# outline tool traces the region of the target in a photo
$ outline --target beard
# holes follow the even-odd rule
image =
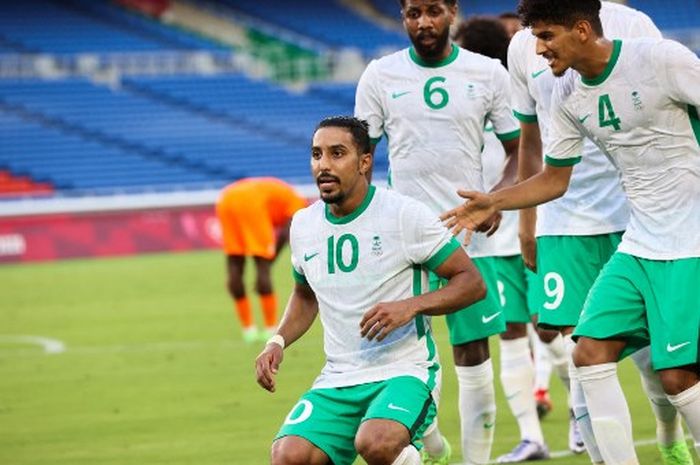
[[[416,51],[420,57],[429,61],[435,61],[441,58],[441,55],[445,49],[449,41],[449,26],[441,34],[437,34],[428,32],[420,32],[414,36],[409,34],[409,37]],[[430,45],[426,45],[421,41],[425,38],[433,38],[436,40]]]
[[[330,175],[322,175],[317,180],[317,184],[319,188],[319,196],[324,203],[329,204],[336,204],[342,202],[346,196],[344,192],[340,189],[334,192],[324,192],[320,185],[322,181],[332,181],[336,183],[339,189],[340,185],[340,181],[337,177]]]

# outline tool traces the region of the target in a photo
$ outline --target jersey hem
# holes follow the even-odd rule
[[[581,156],[563,159],[553,158],[546,154],[545,158],[545,162],[549,165],[557,167],[567,167],[572,166],[578,164],[581,160]]]
[[[523,114],[513,110],[513,115],[514,113],[515,118],[522,122],[529,123],[533,123],[538,122],[538,118],[537,115],[533,115]]]

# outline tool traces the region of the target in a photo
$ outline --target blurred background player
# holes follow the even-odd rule
[[[518,124],[511,111],[509,100],[509,77],[507,71],[496,61],[460,48],[450,40],[450,28],[454,23],[458,8],[455,0],[403,0],[401,13],[404,27],[411,42],[411,47],[371,62],[361,77],[357,88],[355,114],[368,121],[374,145],[387,133],[392,188],[424,203],[437,215],[462,202],[456,192],[463,183],[483,188],[481,153],[484,139],[484,122],[490,121],[508,156],[500,186],[514,182],[517,170]],[[488,289],[487,298],[464,310],[448,315],[447,320],[458,382],[462,454],[466,464],[484,464],[489,461],[494,432],[496,408],[492,365],[487,338],[505,331],[505,321],[498,297],[496,270],[494,260],[482,251],[486,237],[479,233],[473,236],[467,250],[483,277]],[[449,463],[449,446],[433,425],[424,436],[427,463]],[[501,215],[495,215],[485,232],[496,228]],[[440,279],[433,279],[433,286],[440,286]]]
[[[227,288],[234,301],[236,310],[241,326],[244,340],[249,343],[261,338],[265,340],[274,333],[277,323],[277,300],[273,288],[271,277],[271,267],[274,260],[288,239],[290,221],[294,213],[306,205],[306,200],[289,185],[277,178],[247,178],[233,183],[224,188],[216,204],[216,212],[222,228],[223,249],[227,256]],[[255,289],[259,297],[263,315],[264,328],[260,333],[254,320],[250,301],[246,292],[243,280],[246,257],[253,257],[256,269]]]
[[[498,276],[498,290],[506,321],[506,331],[500,334],[500,380],[511,412],[517,421],[522,441],[509,453],[498,458],[498,463],[511,463],[549,458],[549,454],[539,421],[537,405],[533,397],[535,373],[528,329],[531,319],[537,319],[533,293],[539,290],[540,281],[535,273],[525,267],[520,252],[518,237],[518,212],[504,212],[499,229],[485,243],[485,253],[495,258]],[[460,24],[454,36],[455,41],[465,49],[496,59],[506,66],[508,45],[510,41],[509,32],[499,18],[481,16],[470,18]],[[491,189],[500,181],[506,156],[502,146],[493,133],[492,125],[486,124],[484,148],[482,153],[484,184],[485,189]],[[539,330],[534,339],[542,337],[548,342],[558,335],[555,331]],[[550,365],[548,358],[543,362]]]

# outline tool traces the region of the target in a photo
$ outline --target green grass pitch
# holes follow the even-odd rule
[[[278,380],[278,391],[271,395],[258,387],[254,379],[254,360],[261,346],[244,344],[224,284],[224,258],[218,251],[0,266],[0,465],[246,464],[267,464],[270,441],[299,395],[308,388],[324,362],[318,322],[307,336],[287,350]],[[444,368],[444,387],[440,414],[441,427],[459,453],[459,431],[455,377],[443,319],[436,318],[435,329]],[[639,378],[627,360],[621,367],[621,375],[633,415],[635,440],[653,440],[655,425],[647,402],[641,393]],[[542,424],[552,451],[566,450],[568,420],[563,391],[556,379],[551,380],[555,409]],[[493,457],[509,451],[520,438],[498,385],[498,417]],[[285,301],[292,285],[287,251],[275,266],[275,279],[281,303]],[[48,354],[39,347],[17,337],[38,336],[62,341],[67,346],[64,353]],[[654,444],[637,447],[643,465],[661,464]],[[588,464],[587,458],[582,456],[553,459],[552,464]],[[497,368],[497,355],[494,344],[494,361]]]

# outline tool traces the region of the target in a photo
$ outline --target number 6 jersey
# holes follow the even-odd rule
[[[397,191],[424,203],[437,215],[462,203],[462,199],[456,193],[457,189],[483,190],[482,169],[482,153],[485,123],[491,120],[496,136],[502,140],[509,140],[519,136],[519,124],[512,114],[510,103],[510,82],[508,73],[499,61],[453,46],[451,54],[439,63],[425,63],[411,47],[371,62],[359,80],[356,98],[355,115],[369,123],[371,136],[376,143],[385,133],[388,138],[391,184]],[[471,257],[484,256],[482,243],[486,239],[484,235],[475,235],[468,249]]]
[[[370,186],[367,195],[361,205],[351,214],[340,218],[334,217],[322,200],[296,213],[291,224],[290,239],[294,277],[297,282],[308,284],[315,293],[324,330],[324,348],[327,360],[321,373],[314,383],[314,388],[340,387],[378,381],[398,376],[412,376],[420,379],[433,389],[438,368],[437,352],[430,330],[430,318],[419,315],[412,321],[396,329],[380,342],[360,337],[360,322],[364,314],[378,303],[406,299],[427,290],[427,274],[422,268],[434,269],[446,260],[460,245],[429,210],[418,202],[394,192]]]

